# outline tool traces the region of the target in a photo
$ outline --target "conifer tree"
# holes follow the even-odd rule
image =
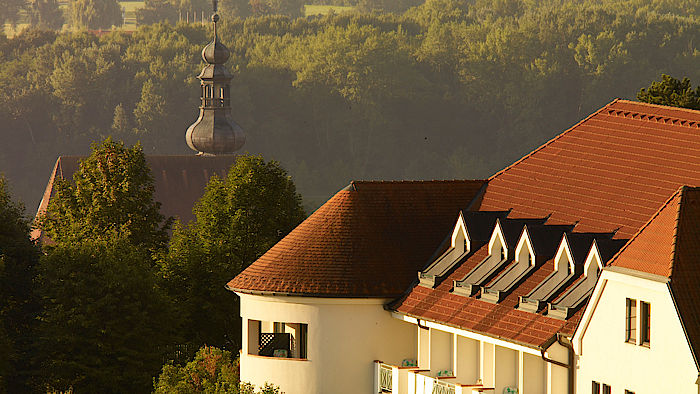
[[[666,74],[662,74],[662,81],[653,81],[647,89],[643,88],[638,92],[637,97],[640,101],[655,104],[695,109],[700,109],[700,85],[694,91],[691,82],[688,78],[683,78],[682,81]]]

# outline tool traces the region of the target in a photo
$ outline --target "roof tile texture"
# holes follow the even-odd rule
[[[394,297],[402,294],[415,279],[417,274],[457,220],[459,210],[465,208],[481,188],[485,181],[416,181],[412,182],[354,182],[347,188],[340,191],[289,234],[228,284],[229,289],[246,292],[265,292],[336,297]]]
[[[609,232],[618,229],[616,238],[630,238],[656,211],[670,195],[682,185],[700,185],[700,112],[620,100],[616,100],[490,179],[480,207],[481,210],[502,210],[513,208],[513,214],[528,217],[541,217],[552,214],[548,224],[579,222],[575,231]]]

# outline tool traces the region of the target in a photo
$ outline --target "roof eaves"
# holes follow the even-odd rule
[[[334,298],[372,298],[393,299],[398,297],[401,295],[368,295],[364,294],[360,295],[346,294],[341,295],[328,293],[296,292],[265,291],[229,287],[228,285],[224,285],[226,289],[235,293],[241,293],[253,295],[268,296],[277,296],[300,297]]]
[[[496,335],[489,333],[473,329],[469,329],[461,327],[457,325],[436,320],[416,315],[410,313],[391,310],[397,313],[410,317],[424,321],[432,322],[457,329],[467,331],[469,331],[492,338],[501,340],[512,343],[529,348],[540,351],[542,347],[546,342],[546,341],[539,345],[535,345],[505,337]]]
[[[675,294],[672,287],[670,280],[667,285],[676,313],[681,323],[682,328],[688,345],[690,349],[697,369],[700,371],[700,363],[697,356],[696,351],[693,347],[693,342],[692,342],[685,323],[677,303]]]

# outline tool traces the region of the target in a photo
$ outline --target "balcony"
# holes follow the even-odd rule
[[[375,360],[375,392],[379,394],[381,393],[404,394],[476,394],[480,393],[495,394],[495,387],[487,387],[478,383],[467,383],[459,382],[457,378],[453,377],[444,377],[430,376],[429,371],[419,369],[419,367],[398,367]]]

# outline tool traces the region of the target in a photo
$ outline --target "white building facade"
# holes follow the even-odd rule
[[[240,296],[244,338],[241,353],[241,379],[258,385],[272,382],[288,394],[329,393],[472,394],[476,393],[583,394],[700,393],[698,355],[700,348],[700,230],[700,155],[700,111],[616,100],[510,166],[484,181],[354,182],[341,191],[245,271],[229,282],[228,288]]]

